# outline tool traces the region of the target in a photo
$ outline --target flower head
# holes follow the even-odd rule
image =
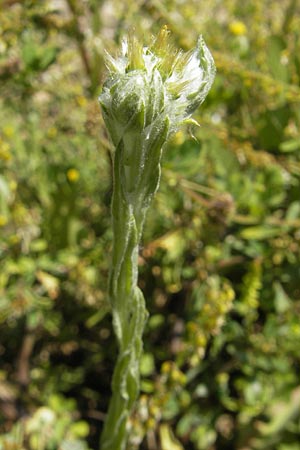
[[[215,74],[215,68],[213,59],[201,36],[195,49],[186,53],[175,48],[170,39],[168,29],[163,27],[156,38],[149,46],[145,47],[131,34],[123,41],[121,53],[117,58],[107,55],[107,64],[109,71],[109,75],[103,86],[102,92],[99,98],[105,123],[116,150],[114,162],[118,161],[115,166],[119,165],[119,174],[124,194],[129,202],[142,201],[145,205],[149,203],[159,184],[162,149],[171,134],[177,131],[180,125],[188,121],[195,110],[204,100],[212,84]]]
[[[168,117],[168,135],[176,131],[180,125],[189,119],[192,114],[204,100],[212,85],[215,74],[215,67],[213,59],[202,37],[198,39],[197,45],[193,50],[186,53],[176,49],[170,39],[170,33],[167,27],[163,27],[150,46],[144,46],[131,34],[123,41],[121,53],[116,59],[107,54],[107,65],[110,73],[99,98],[103,111],[104,118],[114,144],[117,145],[129,128],[143,131],[157,120],[161,122]]]

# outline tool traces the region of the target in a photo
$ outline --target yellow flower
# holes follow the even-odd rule
[[[14,130],[13,126],[9,125],[7,125],[3,127],[3,134],[7,137],[9,138],[13,136],[14,132]]]
[[[174,367],[170,374],[171,376],[171,380],[176,383],[178,383],[182,385],[185,385],[187,381],[187,377],[186,376],[181,370],[176,367]]]
[[[7,142],[2,141],[0,137],[0,159],[2,159],[4,161],[8,161],[11,159],[10,146]]]
[[[74,168],[70,168],[67,172],[67,178],[70,182],[75,183],[77,182],[80,177],[80,174],[78,170]]]
[[[87,105],[87,101],[86,97],[82,96],[84,95],[80,95],[76,97],[76,101],[78,105],[78,106],[83,107],[85,107]]]
[[[207,340],[204,334],[200,333],[196,336],[196,345],[199,347],[204,347],[202,348],[206,347],[207,341]]]
[[[11,180],[9,183],[9,187],[12,192],[15,192],[17,188],[17,186],[18,186],[16,181],[15,180]]]
[[[172,363],[170,361],[166,361],[162,364],[161,371],[163,374],[167,374],[171,372],[172,368]]]
[[[217,376],[216,379],[217,377],[217,382],[220,384],[227,384],[229,380],[229,376],[228,374],[224,372],[220,372]]]
[[[229,29],[232,34],[236,36],[242,36],[246,34],[247,32],[247,28],[245,24],[243,22],[239,21],[234,21],[229,24]]]
[[[47,131],[47,134],[49,138],[55,138],[57,135],[57,128],[53,126],[54,127],[50,127]]]
[[[5,216],[1,215],[0,216],[0,227],[2,227],[6,225],[8,221],[8,220]]]

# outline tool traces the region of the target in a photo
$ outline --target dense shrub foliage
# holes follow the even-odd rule
[[[147,218],[140,256],[140,283],[151,315],[144,334],[145,350],[141,364],[142,390],[132,421],[134,430],[129,449],[194,450],[300,450],[300,320],[300,200],[300,130],[300,6],[296,0],[207,1],[53,0],[1,0],[0,9],[0,450],[96,450],[110,394],[110,381],[117,351],[106,297],[111,238],[110,215],[111,181],[110,147],[96,98],[105,75],[104,48],[112,53],[131,26],[139,36],[155,34],[162,25],[168,24],[179,47],[191,49],[202,32],[217,64],[217,77],[208,98],[196,117],[202,127],[178,132],[165,150],[161,185]]]

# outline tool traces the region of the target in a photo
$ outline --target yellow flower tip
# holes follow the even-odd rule
[[[170,30],[169,30],[167,25],[164,25],[159,32],[151,48],[152,51],[159,56],[165,56],[169,48],[170,44]]]
[[[152,45],[150,48],[151,52],[159,58],[160,58],[159,70],[164,79],[170,75],[173,70],[180,70],[182,69],[176,66],[180,63],[181,59],[182,52],[176,48],[174,44],[171,39],[171,32],[166,25],[162,27]]]
[[[238,36],[242,36],[246,34],[247,34],[247,28],[245,24],[241,21],[234,21],[229,24],[229,30],[233,35]]]
[[[76,183],[80,177],[80,174],[78,170],[74,168],[70,168],[67,172],[67,179],[72,183]]]
[[[134,31],[131,31],[128,36],[127,40],[128,50],[128,60],[129,62],[127,67],[127,71],[134,70],[144,69],[145,67],[143,56],[143,46],[138,40],[134,34]]]

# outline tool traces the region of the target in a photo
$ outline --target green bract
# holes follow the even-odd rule
[[[185,53],[175,50],[169,41],[169,31],[164,27],[150,47],[144,47],[132,36],[123,42],[122,53],[116,60],[108,55],[107,62],[110,73],[99,98],[105,122],[115,149],[113,156],[114,186],[112,202],[113,250],[109,287],[109,295],[112,312],[114,330],[118,341],[119,351],[112,382],[112,396],[101,440],[101,450],[125,450],[129,430],[129,418],[139,391],[139,363],[142,351],[142,336],[147,314],[143,295],[138,286],[138,252],[145,216],[151,200],[159,185],[162,149],[170,134],[176,131],[181,124],[188,121],[192,113],[205,98],[213,82],[215,71],[213,59],[202,38],[199,38],[197,47],[193,51]]]

